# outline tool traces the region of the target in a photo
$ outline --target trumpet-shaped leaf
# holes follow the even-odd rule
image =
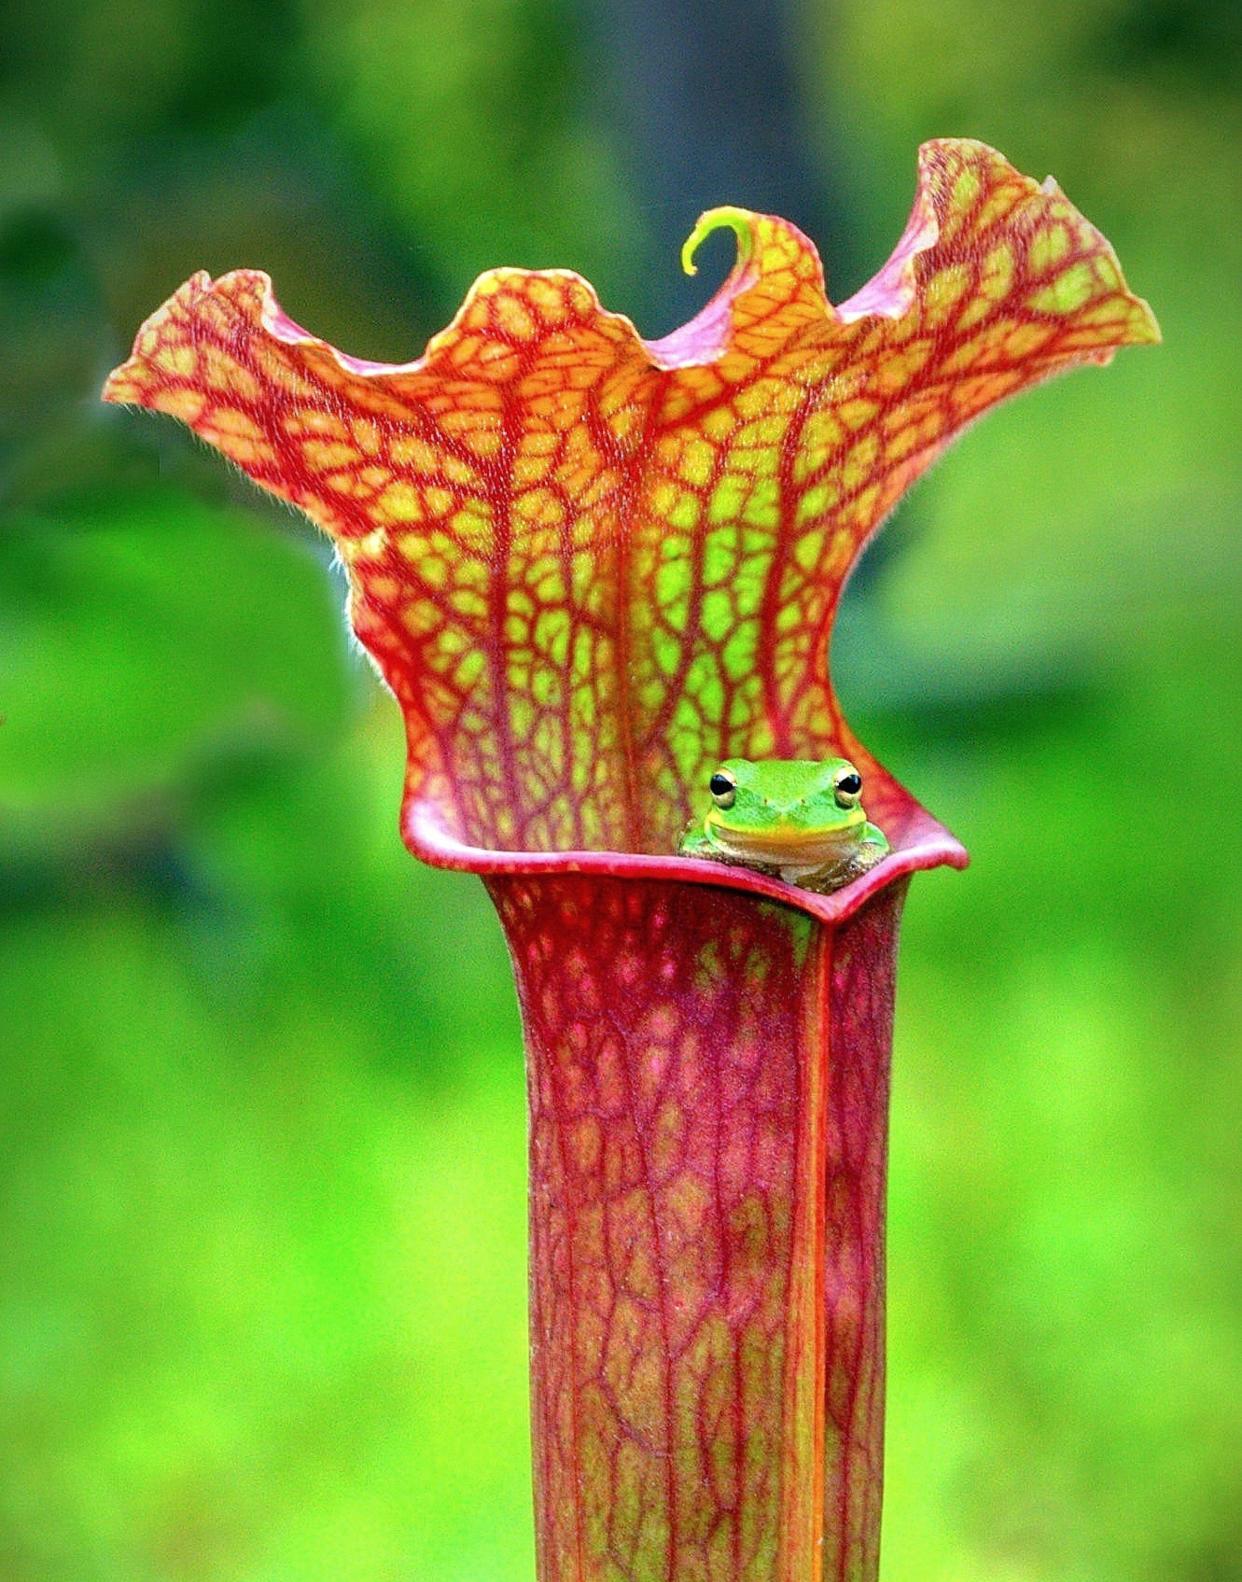
[[[877,1563],[883,1376],[883,1193],[892,971],[904,875],[966,854],[849,731],[827,674],[832,621],[848,574],[876,525],[961,428],[996,402],[1047,376],[1159,336],[1147,306],[1128,292],[1111,248],[1050,181],[1039,187],[982,144],[943,140],[923,147],[912,217],[890,260],[857,295],[833,307],[813,244],[784,220],[731,208],[704,215],[684,254],[720,225],[738,234],[735,267],[699,316],[664,340],[646,341],[572,272],[501,269],[479,277],[454,320],[414,362],[390,366],[346,356],[291,322],[259,271],[193,277],[147,322],[105,396],[173,414],[330,534],[348,574],[351,622],[401,705],[409,738],[403,833],[416,855],[485,875],[509,937],[526,1029],[531,1095],[532,1330],[536,1488],[541,1582],[871,1582]],[[893,855],[837,894],[816,896],[751,871],[674,855],[678,835],[720,758],[819,758],[853,758]]]

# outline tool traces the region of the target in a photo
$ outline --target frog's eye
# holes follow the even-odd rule
[[[731,807],[735,801],[736,783],[732,775],[723,770],[717,770],[709,780],[709,790],[716,805],[724,810]]]
[[[832,780],[836,803],[843,808],[852,808],[858,805],[861,797],[862,779],[859,773],[850,765],[837,771]]]

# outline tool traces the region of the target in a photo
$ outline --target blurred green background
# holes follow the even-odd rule
[[[1117,246],[1132,285],[1154,303],[1166,343],[1032,393],[971,433],[902,509],[849,592],[834,667],[856,727],[972,848],[973,869],[918,880],[906,916],[894,1100],[887,1582],[1229,1582],[1242,1576],[1242,1180],[1238,1137],[1242,755],[1239,732],[1242,13],[1228,0],[1052,0],[1040,7],[874,0],[754,8],[735,0],[269,0],[9,0],[0,73],[0,361],[4,519],[0,540],[0,1573],[5,1582],[522,1582],[532,1578],[525,1391],[523,1091],[517,1019],[501,937],[478,882],[417,867],[395,834],[402,754],[396,711],[345,638],[340,579],[312,530],[263,499],[173,424],[99,406],[97,388],[145,315],[195,267],[265,266],[292,316],[357,355],[401,360],[446,321],[476,270],[495,263],[577,266],[652,336],[694,311],[728,254],[723,242],[695,283],[677,277],[675,246],[707,203],[735,202],[786,213],[819,239],[838,300],[874,272],[903,227],[922,137],[978,135],[1040,178],[1049,170]]]

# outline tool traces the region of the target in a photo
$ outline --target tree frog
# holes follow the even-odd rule
[[[839,888],[879,863],[891,848],[883,832],[868,820],[861,802],[862,776],[846,759],[832,758],[817,762],[785,760],[754,762],[743,759],[727,759],[711,774],[708,784],[712,805],[702,818],[693,818],[678,842],[680,853],[751,868],[823,894]]]

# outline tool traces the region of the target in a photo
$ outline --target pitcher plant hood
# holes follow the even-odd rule
[[[1128,291],[1112,249],[1050,180],[1039,186],[978,142],[946,139],[923,146],[911,219],[889,261],[853,298],[833,307],[814,245],[787,221],[730,207],[703,215],[683,255],[719,225],[738,233],[738,258],[720,290],[693,320],[662,340],[643,341],[628,318],[603,308],[590,285],[571,271],[496,269],[478,278],[453,321],[414,362],[390,365],[348,357],[289,320],[259,270],[194,276],[141,327],[131,358],[109,378],[104,397],[171,413],[329,533],[349,576],[351,622],[402,707],[409,738],[403,833],[417,856],[482,872],[556,867],[654,872],[777,894],[777,881],[671,856],[674,840],[717,759],[847,756],[864,772],[870,816],[888,833],[895,855],[842,896],[803,899],[813,912],[832,917],[902,871],[965,857],[957,843],[856,740],[838,708],[827,670],[830,630],[845,580],[874,529],[959,430],[997,401],[1077,363],[1106,363],[1118,346],[1159,339],[1150,310]]]

